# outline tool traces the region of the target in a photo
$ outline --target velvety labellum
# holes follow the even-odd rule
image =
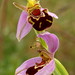
[[[31,15],[29,16],[28,21],[29,21],[29,23],[31,23],[33,26],[34,29],[36,29],[37,31],[41,31],[49,27],[52,25],[53,19],[50,15],[48,15],[48,13],[47,13],[47,9],[44,9],[41,13],[45,14],[43,16],[40,16],[38,17],[36,15],[41,15],[39,10],[37,9],[33,11],[33,13],[32,13],[34,16]],[[34,12],[35,11],[35,12]],[[37,17],[37,18],[36,18]]]

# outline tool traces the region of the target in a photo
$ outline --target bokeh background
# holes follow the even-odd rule
[[[30,58],[38,56],[38,53],[37,53],[35,45],[38,43],[35,42],[36,36],[33,29],[32,30],[21,42],[18,42],[15,35],[16,35],[16,32],[18,20],[21,12],[22,11],[14,7],[12,3],[15,2],[17,2],[21,4],[26,5],[27,1],[28,0],[0,0],[0,75],[14,75],[15,71],[16,68],[20,65],[26,60]],[[55,34],[59,37],[60,41],[60,46],[57,52],[56,53],[55,57],[60,60],[60,61],[66,68],[70,75],[75,75],[75,0],[41,0],[40,2],[42,7],[47,8],[52,12],[56,13],[59,17],[59,19],[58,20],[54,19],[54,22],[52,27],[47,30]]]

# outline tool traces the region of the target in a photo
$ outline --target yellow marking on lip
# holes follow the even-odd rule
[[[34,69],[36,69],[40,67],[44,67],[46,64],[41,65],[37,66],[37,62],[34,67]]]
[[[28,19],[31,24],[32,22],[32,25],[36,24],[30,19],[32,18],[30,18]]]
[[[42,21],[41,23],[40,21],[39,28],[41,28]]]
[[[52,23],[52,21],[47,19],[45,20],[48,21],[50,23]]]

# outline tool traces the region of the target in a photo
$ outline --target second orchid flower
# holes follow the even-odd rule
[[[38,51],[40,55],[40,57],[35,57],[28,60],[24,62],[21,66],[16,69],[16,75],[51,75],[55,69],[55,66],[54,55],[57,50],[59,46],[59,41],[58,37],[54,34],[48,33],[50,32],[46,32],[42,34],[37,35],[39,36],[38,37],[42,38],[42,40],[43,38],[46,43],[48,47],[48,51],[46,50],[40,50],[42,49],[38,50]]]

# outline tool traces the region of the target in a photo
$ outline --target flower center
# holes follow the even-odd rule
[[[40,9],[36,9],[32,11],[32,15],[37,16],[39,16],[41,14]]]
[[[38,52],[39,52],[42,59],[41,63],[35,63],[35,65],[27,69],[26,74],[27,75],[34,75],[36,73],[45,66],[52,60],[52,56],[51,55],[48,51],[44,50],[38,50]]]
[[[32,15],[36,16],[40,14],[40,5],[39,4],[35,4],[33,7],[29,7],[27,10],[27,12],[30,14],[28,15]]]
[[[38,31],[41,31],[51,26],[53,22],[53,18],[49,15],[47,9],[45,9],[42,11],[39,10],[41,9],[36,9],[32,11],[31,14],[28,18],[28,22],[34,26],[32,27]]]

